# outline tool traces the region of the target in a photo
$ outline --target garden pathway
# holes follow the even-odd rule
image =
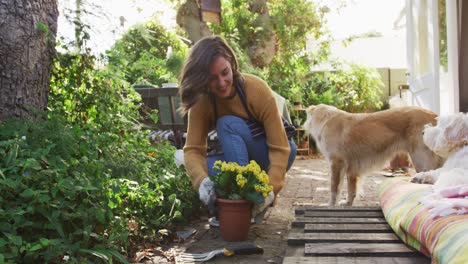
[[[252,225],[248,240],[243,242],[224,242],[220,236],[218,228],[209,228],[206,217],[185,227],[196,232],[170,250],[175,254],[185,251],[194,253],[198,253],[228,246],[246,244],[253,244],[261,246],[265,250],[263,255],[225,257],[217,257],[207,263],[215,263],[282,263],[284,257],[293,255],[298,253],[288,249],[287,242],[288,232],[291,228],[290,224],[294,219],[294,207],[298,205],[326,205],[329,195],[328,163],[321,158],[304,157],[300,156],[295,162],[287,175],[287,184],[279,194],[275,206],[269,208],[265,215],[263,223],[258,225]],[[365,178],[362,185],[362,190],[354,202],[355,206],[379,206],[377,194],[378,184],[384,180],[386,172],[382,171],[373,174]],[[159,257],[155,257],[144,263],[173,263]],[[347,188],[345,182],[343,189]],[[341,197],[345,197],[342,192]]]

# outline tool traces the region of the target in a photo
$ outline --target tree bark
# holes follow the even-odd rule
[[[253,65],[262,68],[268,66],[271,62],[276,53],[276,44],[277,40],[271,20],[266,0],[249,0],[249,8],[251,12],[259,14],[256,22],[256,26],[260,26],[264,29],[262,32],[262,36],[256,37],[253,44],[249,48],[249,56]]]
[[[187,34],[188,39],[192,40],[192,45],[203,37],[212,35],[212,33],[208,27],[206,22],[202,21],[200,13],[200,8],[197,0],[187,0],[178,10],[177,14],[176,21],[180,27],[184,29]]]
[[[55,53],[55,43],[57,28],[57,19],[58,15],[57,0],[0,0],[0,121],[19,116],[32,117],[34,109],[46,110],[47,105],[51,70],[53,57]]]

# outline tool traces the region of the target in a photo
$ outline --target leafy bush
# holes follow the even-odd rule
[[[359,65],[354,64],[350,64],[349,69],[332,71],[314,72],[311,79],[303,89],[304,101],[305,105],[314,105],[322,103],[336,106],[336,107],[349,112],[366,112],[378,110],[382,107],[383,103],[380,96],[382,92],[383,83],[378,72],[374,69]]]
[[[110,171],[105,168],[96,148],[92,145],[94,142],[86,132],[77,127],[63,125],[60,121],[56,120],[34,122],[26,120],[13,120],[0,126],[0,154],[1,182],[0,187],[1,198],[0,222],[3,236],[0,237],[0,252],[4,252],[4,258],[9,262],[59,262],[65,255],[72,256],[84,253],[82,249],[91,249],[100,250],[98,244],[107,244],[108,237],[104,233],[104,229],[114,217],[107,204],[107,199],[102,191],[105,187],[106,180],[110,175]],[[109,247],[106,252],[114,252],[115,247]]]
[[[87,54],[68,54],[60,54],[55,62],[51,84],[48,113],[35,121],[25,120],[11,120],[0,125],[0,247],[0,262],[28,263],[60,262],[67,260],[73,262],[110,262],[114,259],[123,262],[132,256],[135,245],[147,241],[159,241],[165,238],[167,232],[161,232],[187,220],[202,207],[197,194],[183,168],[178,168],[173,161],[175,148],[167,142],[156,145],[150,145],[147,131],[142,130],[138,122],[139,117],[140,96],[122,79],[119,71],[98,70],[94,68],[95,59]]]
[[[107,67],[112,71],[118,71],[123,73],[123,79],[131,84],[140,83],[146,83],[158,86],[166,82],[176,82],[180,72],[188,48],[175,34],[168,31],[156,21],[150,21],[143,24],[136,25],[129,30],[107,51],[108,63]]]
[[[99,256],[105,261],[114,257],[125,263],[125,259],[119,252],[146,237],[150,239],[160,239],[157,235],[160,229],[170,228],[175,221],[182,221],[192,213],[193,203],[197,197],[187,176],[171,162],[173,150],[169,145],[156,149],[148,144],[124,143],[111,144],[113,147],[105,147],[110,142],[102,139],[102,135],[90,129],[68,124],[54,115],[47,120],[38,121],[20,120],[12,120],[0,126],[0,228],[3,234],[0,238],[0,251],[7,262],[59,262],[65,258],[69,258],[81,261]],[[122,162],[122,166],[116,166],[116,162]]]

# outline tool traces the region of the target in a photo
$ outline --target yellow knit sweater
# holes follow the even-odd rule
[[[247,74],[242,74],[244,81],[244,90],[248,107],[254,118],[263,124],[266,134],[269,151],[270,166],[267,172],[270,178],[270,184],[273,185],[275,194],[279,193],[285,182],[285,176],[287,164],[290,152],[289,144],[276,103],[274,95],[268,85],[262,80],[255,76]],[[207,135],[210,130],[214,128],[216,123],[213,106],[209,96],[205,95],[188,111],[188,126],[187,137],[184,149],[184,158],[187,171],[195,188],[198,189],[202,180],[208,175],[206,155],[207,147]],[[238,95],[230,99],[216,99],[218,118],[227,115],[233,115],[248,119],[248,115]]]

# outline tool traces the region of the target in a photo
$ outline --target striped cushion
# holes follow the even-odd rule
[[[426,255],[431,256],[433,263],[468,263],[468,215],[455,215],[433,218],[428,211],[418,200],[428,194],[432,193],[432,189],[431,185],[409,183],[409,177],[397,177],[385,180],[379,187],[379,195],[381,207],[387,221],[398,236],[407,244]]]

